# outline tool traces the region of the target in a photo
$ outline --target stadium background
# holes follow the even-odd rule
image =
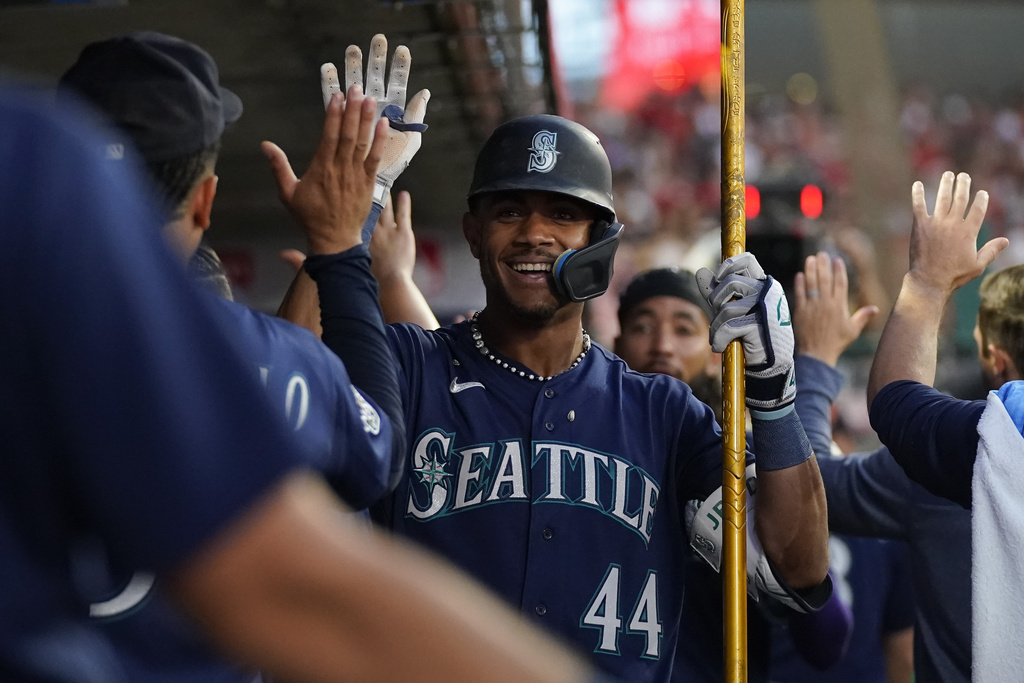
[[[576,117],[602,136],[615,168],[617,208],[629,235],[616,263],[619,282],[641,268],[680,262],[694,268],[718,257],[718,0],[475,0],[471,1],[307,0],[104,0],[61,2],[0,0],[0,77],[47,90],[87,42],[129,30],[152,29],[180,36],[207,48],[220,65],[222,83],[240,95],[247,111],[224,138],[211,242],[228,265],[239,298],[263,310],[274,310],[291,276],[277,252],[302,245],[277,199],[258,141],[271,138],[289,152],[296,168],[305,168],[323,117],[317,75],[322,61],[341,61],[348,43],[366,47],[376,31],[410,47],[413,57],[411,88],[432,90],[423,147],[395,188],[411,190],[419,250],[416,279],[441,319],[481,306],[483,291],[458,227],[475,152],[494,126],[512,116],[545,111]],[[905,264],[910,182],[920,178],[933,190],[942,169],[965,170],[993,197],[986,232],[1010,236],[1012,246],[996,265],[1024,262],[1024,48],[1019,39],[1024,3],[992,0],[746,0],[747,182],[759,190],[760,212],[748,222],[750,245],[779,272],[794,267],[806,249],[821,245],[874,255],[880,298],[895,291]],[[939,384],[966,398],[977,390],[971,362],[973,316],[952,314],[943,341]],[[870,441],[860,392],[873,341],[870,332],[843,362],[853,381],[838,407],[853,437]],[[614,334],[614,298],[607,295],[588,310],[592,334],[606,344]],[[960,293],[958,309],[976,311],[973,288]]]

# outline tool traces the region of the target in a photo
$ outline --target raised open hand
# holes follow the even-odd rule
[[[849,311],[848,293],[849,283],[845,264],[842,258],[831,258],[827,251],[806,257],[804,270],[796,274],[794,285],[795,306],[793,316],[794,333],[798,351],[834,366],[842,353],[860,335],[867,324],[879,311],[878,307],[873,305],[861,307],[851,315]]]
[[[976,193],[973,203],[970,203],[971,177],[964,172],[955,176],[950,170],[941,176],[933,214],[928,214],[923,183],[916,181],[912,187],[913,226],[911,234],[910,269],[906,277],[917,286],[932,290],[943,292],[948,296],[952,291],[981,274],[984,270],[1008,244],[1008,239],[1000,237],[992,239],[979,249],[977,240],[987,210],[989,198],[988,193],[982,190]]]
[[[423,123],[430,94],[426,89],[416,93],[406,107],[406,95],[411,63],[411,54],[406,46],[398,46],[394,53],[390,75],[385,84],[385,76],[388,44],[385,35],[377,34],[372,40],[366,69],[365,94],[377,101],[376,113],[390,123],[374,194],[374,202],[383,207],[393,183],[409,164],[421,145],[422,133],[428,127]],[[357,45],[349,45],[345,57],[345,75],[346,91],[357,85],[363,89],[362,52]],[[321,66],[321,88],[326,107],[332,96],[340,91],[339,75],[335,64],[328,62]]]
[[[364,97],[359,87],[355,86],[349,90],[347,101],[339,95],[333,97],[327,109],[321,139],[311,164],[301,179],[297,178],[284,152],[275,143],[265,142],[261,146],[269,160],[277,183],[280,198],[304,231],[312,254],[338,253],[361,243],[361,229],[369,212],[377,172],[386,138],[387,122],[376,118],[376,100]]]
[[[369,245],[373,271],[378,283],[392,278],[412,278],[416,259],[416,251],[415,236],[412,229],[411,206],[411,195],[404,190],[397,195],[397,202],[390,200],[386,202]]]

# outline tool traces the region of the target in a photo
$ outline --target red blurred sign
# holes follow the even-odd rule
[[[720,68],[720,0],[615,0],[618,35],[607,75],[602,86],[601,100],[605,106],[625,110],[633,109],[640,104],[648,93],[656,89],[668,92],[678,92],[696,85],[710,75],[717,78]]]
[[[217,253],[224,267],[225,272],[232,287],[247,291],[251,289],[256,277],[256,256],[253,250],[247,246],[230,246],[218,246]]]

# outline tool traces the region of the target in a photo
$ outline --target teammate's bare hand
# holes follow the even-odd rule
[[[928,214],[923,184],[917,180],[912,187],[912,201],[914,220],[911,234],[910,269],[906,276],[907,281],[918,287],[948,296],[952,291],[981,274],[984,270],[1008,244],[1007,238],[994,238],[978,250],[977,240],[988,206],[989,197],[986,191],[978,191],[969,209],[971,177],[965,173],[955,175],[948,170],[941,176],[933,214]]]
[[[799,352],[834,366],[842,353],[861,333],[868,323],[879,311],[877,306],[871,305],[860,308],[851,315],[849,311],[848,296],[849,283],[845,264],[842,258],[831,258],[827,251],[806,257],[804,271],[797,273],[794,281],[795,305],[793,316],[794,334]]]
[[[297,178],[284,152],[272,142],[263,142],[262,149],[269,159],[278,187],[280,198],[305,232],[311,254],[339,253],[361,243],[361,230],[370,208],[376,176],[387,132],[387,120],[376,118],[376,101],[363,96],[360,88],[352,87],[346,99],[337,94],[328,105],[321,139],[311,164],[301,179]]]
[[[306,258],[306,254],[299,250],[290,248],[279,251],[279,258],[297,272],[302,269]]]
[[[397,210],[393,200],[389,198],[384,206],[370,243],[370,251],[374,276],[380,282],[393,278],[407,278],[411,280],[415,266],[416,252],[415,236],[412,229],[411,208],[411,195],[405,190],[397,195]]]

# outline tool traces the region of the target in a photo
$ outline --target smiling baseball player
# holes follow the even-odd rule
[[[387,328],[399,371],[409,448],[403,480],[387,502],[373,510],[380,521],[461,565],[534,620],[588,652],[599,667],[629,681],[668,681],[683,601],[684,549],[689,540],[713,563],[720,559],[720,541],[721,435],[710,409],[694,398],[688,386],[672,377],[634,373],[620,359],[591,341],[581,324],[584,302],[606,291],[622,226],[615,220],[610,165],[597,137],[581,125],[557,116],[541,115],[512,120],[496,129],[478,156],[462,227],[486,288],[486,308],[470,320],[434,331],[403,323]],[[711,330],[715,351],[740,338],[746,351],[748,400],[758,445],[756,528],[748,570],[752,590],[802,610],[816,609],[830,594],[824,495],[813,454],[793,409],[793,340],[785,297],[748,253],[698,275],[713,312]],[[319,281],[320,303],[328,318],[330,283]]]
[[[409,444],[405,478],[378,516],[394,529],[455,561],[535,620],[591,653],[597,665],[630,681],[664,681],[670,674],[683,596],[683,549],[690,535],[685,523],[687,501],[707,499],[721,484],[721,436],[710,410],[675,378],[636,374],[610,353],[591,342],[581,325],[583,302],[605,291],[621,226],[614,221],[609,162],[596,137],[580,125],[555,116],[534,116],[505,123],[492,135],[479,156],[462,227],[487,289],[487,307],[474,319],[432,332],[413,325],[391,325],[388,333],[399,364]],[[753,552],[752,582],[801,609],[813,609],[829,594],[824,498],[814,459],[792,407],[792,337],[780,288],[748,257],[728,262],[704,279],[716,316],[712,327],[717,350],[736,337],[745,340],[748,392],[759,453],[757,528],[764,553]]]

